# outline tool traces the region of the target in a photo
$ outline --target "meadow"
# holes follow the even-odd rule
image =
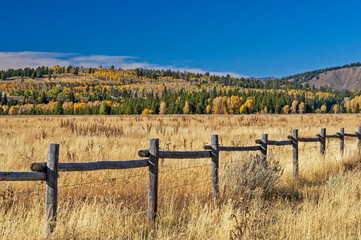
[[[345,152],[342,156],[339,151],[339,139],[327,139],[326,156],[319,156],[318,143],[299,143],[300,176],[298,181],[292,180],[292,146],[269,146],[269,161],[277,163],[284,171],[267,196],[260,189],[249,194],[242,185],[241,177],[245,163],[254,158],[255,153],[220,153],[220,197],[215,203],[211,199],[210,159],[184,160],[161,159],[159,167],[159,214],[156,224],[148,225],[146,219],[148,179],[148,169],[110,170],[74,173],[60,173],[58,217],[57,226],[53,235],[54,239],[283,239],[357,239],[361,238],[361,184],[361,166],[355,138],[345,138]],[[323,126],[327,129],[327,134],[335,134],[343,126],[346,133],[354,133],[361,124],[359,114],[295,114],[289,115],[176,115],[114,116],[4,116],[0,118],[0,171],[29,171],[30,163],[46,161],[48,143],[60,143],[60,162],[85,162],[115,160],[131,160],[140,159],[137,155],[139,150],[148,149],[149,138],[159,138],[161,150],[202,150],[205,144],[209,146],[212,134],[218,134],[220,146],[243,146],[256,145],[254,141],[261,138],[261,134],[267,133],[270,140],[286,140],[292,129],[299,129],[299,137],[315,137]],[[43,239],[45,182],[2,182],[0,192],[0,239]]]

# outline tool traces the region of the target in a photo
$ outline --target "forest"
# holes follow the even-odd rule
[[[0,114],[19,115],[125,115],[142,114],[250,114],[254,113],[265,114],[340,113],[359,113],[361,101],[360,91],[339,91],[324,87],[317,89],[308,85],[285,79],[272,79],[264,81],[253,79],[211,75],[207,72],[203,74],[165,70],[143,69],[127,70],[113,67],[107,68],[87,68],[70,66],[66,67],[55,66],[50,68],[46,67],[15,69],[0,71],[1,79],[0,92]]]

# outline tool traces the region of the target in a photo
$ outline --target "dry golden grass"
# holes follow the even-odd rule
[[[147,169],[115,170],[75,173],[61,173],[59,183],[58,223],[54,234],[54,239],[82,239],[86,238],[105,239],[238,239],[260,238],[269,239],[357,239],[361,237],[361,214],[358,210],[361,204],[359,159],[356,155],[356,139],[346,139],[344,157],[339,154],[338,140],[328,140],[325,157],[319,157],[317,143],[300,143],[300,180],[296,184],[292,180],[292,147],[269,147],[270,158],[279,161],[284,171],[274,194],[266,199],[257,197],[250,199],[243,197],[239,187],[239,175],[243,162],[252,157],[252,153],[220,153],[220,200],[216,203],[210,202],[210,160],[160,160],[159,215],[156,226],[148,226],[146,220],[147,194]],[[271,140],[285,140],[294,127],[299,129],[299,136],[312,137],[319,133],[321,127],[327,127],[327,134],[334,134],[343,126],[347,133],[354,133],[361,124],[359,115],[246,115],[242,116],[104,116],[0,117],[0,171],[29,171],[30,163],[46,161],[47,143],[60,143],[60,162],[82,162],[116,160],[136,160],[138,150],[147,149],[149,138],[160,138],[160,150],[201,150],[210,143],[210,134],[219,134],[220,145],[229,146],[255,145],[254,140],[261,137],[261,133],[268,133]],[[41,239],[43,235],[44,197],[45,184],[38,182],[2,182],[0,193],[0,239]]]

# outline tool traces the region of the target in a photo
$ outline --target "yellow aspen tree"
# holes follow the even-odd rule
[[[162,101],[160,104],[159,110],[159,114],[165,114],[167,110],[167,106],[166,102]]]
[[[292,113],[295,113],[293,114],[297,113],[297,111],[298,101],[294,100],[292,103],[291,109]]]
[[[189,108],[189,104],[187,100],[185,103],[185,105],[183,109],[183,114],[188,114],[190,109]]]
[[[352,112],[351,104],[352,103],[348,100],[345,105],[347,112]]]
[[[9,109],[9,114],[12,115],[17,115],[18,113],[19,107],[17,106],[11,106],[10,111]]]
[[[354,111],[354,113],[360,110],[356,108],[359,108],[360,106],[360,101],[359,97],[356,96],[355,98],[351,100],[351,108],[353,113]]]
[[[142,113],[140,114],[145,115],[151,114],[154,112],[152,110],[148,109],[143,109]]]
[[[245,104],[241,105],[240,110],[240,114],[246,113],[245,112],[245,105],[243,105]]]
[[[327,109],[326,105],[322,105],[320,111],[322,113],[326,113]]]
[[[333,112],[336,113],[334,114],[339,113],[339,105],[337,104],[336,103],[333,107]]]
[[[254,111],[254,100],[250,98],[249,97],[245,103],[245,107],[247,108],[248,113],[253,113]]]
[[[267,114],[268,112],[268,110],[267,106],[265,106],[263,112],[264,110],[264,114]]]
[[[9,107],[5,105],[3,106],[2,107],[4,114],[8,113],[9,109]]]
[[[301,102],[299,105],[299,113],[303,114],[302,113],[304,112],[304,108],[305,108],[304,102]]]
[[[223,97],[217,97],[213,99],[213,114],[224,114],[225,112],[225,108],[224,104]]]
[[[228,101],[229,110],[230,114],[239,114],[239,110],[241,105],[242,105],[242,98],[241,98],[237,96],[231,96],[231,98],[228,98],[228,99],[227,103]]]
[[[282,110],[283,110],[284,115],[285,114],[288,114],[290,109],[289,105],[285,105]]]
[[[356,107],[356,103],[355,99],[352,99],[350,102],[350,104],[351,112],[355,112]]]
[[[206,113],[209,114],[211,113],[211,106],[208,104],[206,107]]]

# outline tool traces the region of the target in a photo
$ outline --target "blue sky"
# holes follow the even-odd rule
[[[0,68],[4,68],[29,65],[76,64],[102,65],[113,64],[117,67],[125,67],[172,68],[178,70],[209,71],[217,74],[230,73],[236,76],[253,76],[258,77],[271,76],[280,77],[309,70],[361,61],[361,19],[360,15],[361,1],[196,1],[22,1],[2,1],[0,20]]]

